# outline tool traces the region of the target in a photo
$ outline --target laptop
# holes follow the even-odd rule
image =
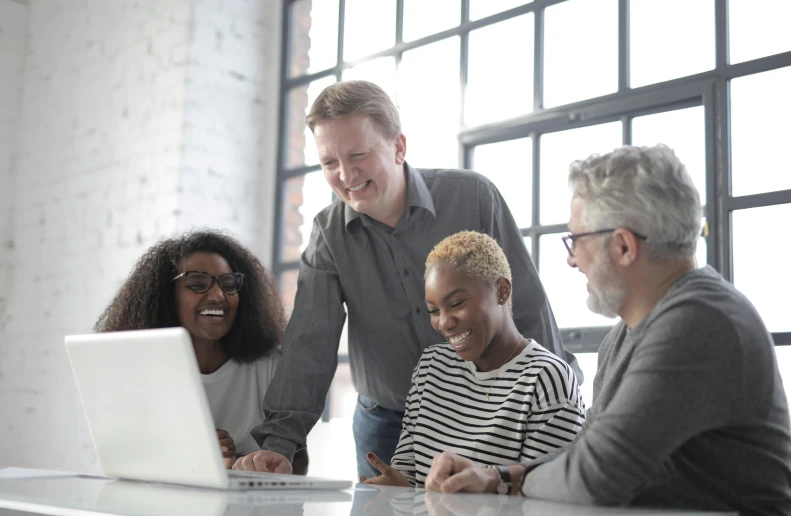
[[[92,435],[98,457],[105,475],[121,479],[178,484],[219,489],[346,489],[351,487],[351,481],[291,475],[225,470],[216,432],[189,334],[182,328],[161,329],[65,336],[65,345]]]

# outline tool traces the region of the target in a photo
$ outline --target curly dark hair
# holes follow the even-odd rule
[[[232,360],[241,363],[249,363],[270,354],[281,341],[285,325],[285,316],[274,277],[249,250],[228,234],[222,231],[201,229],[189,232],[179,237],[162,241],[154,245],[141,257],[109,306],[99,318],[94,328],[98,332],[105,332],[172,327],[180,326],[177,316],[172,278],[179,273],[178,269],[182,260],[195,252],[217,253],[227,261],[234,272],[242,272],[245,276],[244,286],[239,292],[239,306],[233,326],[229,332],[222,340],[222,345]]]

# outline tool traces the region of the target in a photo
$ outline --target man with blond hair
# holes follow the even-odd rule
[[[559,452],[507,469],[506,479],[450,453],[435,458],[425,486],[431,490],[494,492],[499,483],[508,483],[512,493],[543,499],[584,504],[669,506],[703,510],[728,510],[751,515],[791,515],[791,443],[788,407],[771,337],[753,305],[710,266],[698,269],[693,258],[700,233],[701,206],[698,194],[684,166],[667,146],[627,147],[571,164],[569,183],[573,192],[569,233],[563,240],[568,250],[568,263],[588,278],[588,307],[598,314],[621,318],[600,346],[593,401],[586,423],[574,442]]]
[[[283,343],[284,356],[265,398],[266,421],[251,433],[263,449],[236,462],[236,469],[291,472],[290,460],[296,450],[305,446],[307,434],[319,418],[336,368],[339,341],[347,312],[350,363],[353,381],[359,396],[353,422],[359,474],[368,477],[379,475],[365,460],[370,451],[389,463],[397,444],[413,370],[424,348],[439,341],[425,307],[423,280],[426,257],[437,242],[461,230],[481,231],[495,238],[504,249],[513,270],[513,314],[518,330],[569,362],[582,381],[574,356],[565,352],[548,300],[525,247],[522,236],[497,188],[483,176],[464,170],[417,170],[406,163],[407,138],[402,134],[398,111],[386,92],[367,81],[346,81],[329,86],[317,97],[306,120],[314,135],[323,172],[337,199],[315,217],[308,247],[302,255],[295,306]]]

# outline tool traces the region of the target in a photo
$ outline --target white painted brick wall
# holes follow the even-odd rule
[[[12,167],[15,161],[16,131],[19,125],[20,107],[25,56],[27,47],[29,6],[23,2],[7,0],[0,0],[0,343],[6,324],[6,311],[11,273],[10,254],[13,207],[15,203],[12,195],[13,187]]]
[[[276,0],[167,0],[82,0],[30,0],[30,37],[26,59],[18,138],[10,238],[13,242],[7,326],[0,345],[0,464],[95,471],[98,467],[63,346],[63,335],[88,332],[137,259],[154,241],[196,226],[227,227],[268,260],[271,236],[270,193],[273,189],[277,79],[264,76],[277,68],[279,53],[280,2]],[[233,69],[251,79],[241,82],[215,63],[233,60]],[[208,52],[217,37],[235,43]],[[238,50],[248,44],[262,48]]]

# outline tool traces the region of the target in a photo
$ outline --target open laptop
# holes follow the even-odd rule
[[[179,484],[220,489],[345,489],[351,487],[351,481],[325,479],[290,475],[225,470],[216,432],[189,334],[182,328],[114,332],[64,337],[66,348],[104,475],[124,479]]]

